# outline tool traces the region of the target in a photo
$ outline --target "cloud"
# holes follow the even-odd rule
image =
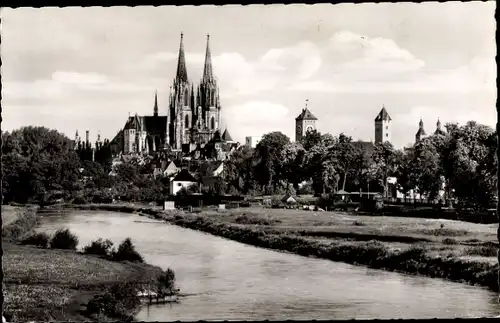
[[[224,52],[217,55],[212,55],[214,73],[219,82],[219,86],[222,90],[220,95],[227,98],[237,96],[243,96],[271,90],[275,90],[294,81],[306,80],[312,77],[320,68],[322,61],[317,46],[310,42],[302,41],[290,46],[271,49],[255,60],[250,60],[238,52]],[[146,55],[139,65],[144,68],[154,72],[169,63],[169,70],[175,74],[177,53],[169,52],[160,52]],[[186,61],[189,79],[196,81],[201,78],[205,59],[205,53],[198,53],[186,52]]]
[[[283,105],[271,102],[263,101],[249,101],[245,103],[230,105],[223,110],[223,116],[225,123],[230,125],[230,133],[234,136],[236,140],[242,140],[247,136],[252,136],[261,135],[268,132],[282,130],[283,132],[283,120],[289,120],[289,109]]]
[[[407,50],[400,47],[391,39],[383,38],[379,37],[373,38],[348,31],[341,31],[334,34],[329,40],[329,45],[327,51],[332,53],[336,61],[334,65],[337,63],[336,70],[341,73],[351,74],[351,77],[359,78],[366,77],[382,77],[389,74],[418,70],[426,64],[423,61],[417,58]]]
[[[95,73],[84,73],[61,71],[57,71],[52,74],[52,80],[59,83],[75,84],[79,85],[90,84],[96,84],[101,85],[107,82],[108,80],[106,76],[101,74]]]

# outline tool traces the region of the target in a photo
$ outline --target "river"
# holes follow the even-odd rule
[[[68,228],[80,238],[79,248],[100,237],[110,239],[116,244],[129,236],[147,262],[164,268],[171,267],[175,272],[179,289],[188,295],[175,304],[145,306],[135,319],[143,321],[212,320],[352,319],[415,318],[458,318],[500,315],[496,294],[485,289],[441,280],[382,271],[319,259],[310,258],[258,248],[131,214],[69,210],[60,212],[41,213],[39,230],[51,233],[60,228]]]

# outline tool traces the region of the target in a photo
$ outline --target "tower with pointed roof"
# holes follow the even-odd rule
[[[444,135],[446,134],[444,130],[442,129],[440,119],[439,121],[439,117],[436,124],[436,129],[434,133],[436,135]]]
[[[153,112],[153,116],[156,117],[158,116],[158,106],[157,91],[155,91],[154,106]]]
[[[415,135],[415,143],[417,143],[427,136],[427,134],[424,129],[424,124],[422,118],[421,118],[419,122],[419,128],[416,134]]]
[[[206,143],[211,140],[217,130],[220,130],[221,116],[220,110],[221,110],[218,85],[215,77],[213,71],[210,47],[209,35],[207,35],[206,51],[203,75],[201,80],[195,91],[194,84],[189,83],[186,66],[183,39],[182,33],[178,59],[177,74],[170,92],[170,105],[168,117],[169,129],[167,136],[170,147],[177,150],[192,143]]]
[[[207,34],[206,54],[203,75],[199,83],[194,85],[188,77],[184,45],[184,36],[181,32],[176,74],[170,87],[167,113],[160,116],[162,109],[159,109],[157,90],[155,93],[153,115],[146,116],[130,115],[123,129],[112,141],[121,146],[122,153],[138,153],[147,154],[160,151],[169,148],[176,151],[191,152],[197,146],[203,146],[212,140],[216,132],[219,131],[219,138],[221,131],[221,108],[218,85],[213,71],[210,46],[210,39]],[[226,129],[229,138],[229,134]]]
[[[391,142],[391,122],[392,120],[386,109],[384,105],[383,106],[379,113],[376,117],[374,121],[375,125],[375,144],[385,142]]]
[[[175,149],[181,149],[183,144],[189,143],[189,130],[192,119],[192,111],[194,107],[192,105],[192,86],[189,82],[186,65],[183,38],[183,33],[181,33],[176,76],[173,81],[170,94],[170,102],[169,111],[170,122],[168,131],[169,143],[170,146]]]
[[[304,136],[310,131],[317,130],[316,125],[317,118],[309,111],[308,106],[308,100],[306,100],[306,104],[299,115],[296,119],[295,131],[296,137],[297,142],[301,141]]]

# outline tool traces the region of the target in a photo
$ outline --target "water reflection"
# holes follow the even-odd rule
[[[140,217],[136,215],[115,213],[71,211],[64,216],[43,217],[41,230],[53,231],[61,227],[68,227],[80,237],[80,247],[99,237],[108,238],[117,244],[129,235],[147,261],[164,268],[170,267],[175,270],[180,289],[191,296],[183,298],[179,304],[150,306],[143,309],[136,319],[145,321],[184,320],[255,320],[306,319],[441,318],[492,316],[500,314],[495,294],[484,289],[446,281],[374,270],[318,259],[303,257],[261,249]]]

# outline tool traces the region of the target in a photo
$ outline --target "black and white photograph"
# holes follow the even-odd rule
[[[3,323],[57,321],[114,322],[118,321],[325,320],[375,319],[500,318],[498,159],[496,35],[496,1],[436,2],[215,5],[1,8],[1,199]]]

